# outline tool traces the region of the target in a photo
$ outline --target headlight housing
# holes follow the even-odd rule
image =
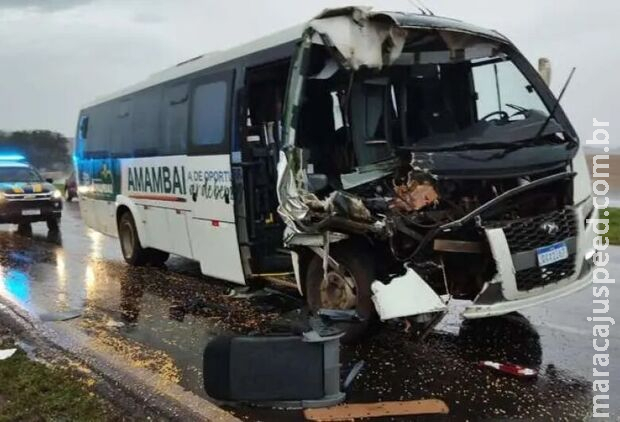
[[[62,196],[62,194],[60,190],[57,189],[53,191],[52,197],[55,199],[60,199]]]

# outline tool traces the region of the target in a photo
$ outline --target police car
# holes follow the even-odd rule
[[[50,230],[58,230],[62,211],[62,193],[51,184],[50,180],[46,181],[32,166],[24,161],[24,157],[17,155],[0,156],[0,224],[18,224],[20,229],[28,227],[32,222],[46,222]]]

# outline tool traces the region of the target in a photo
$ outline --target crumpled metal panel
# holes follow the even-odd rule
[[[309,27],[320,34],[322,38],[334,46],[344,59],[343,66],[356,70],[363,66],[379,69],[394,62],[401,54],[407,35],[406,31],[400,28],[393,23],[382,20],[372,19],[381,15],[364,12],[360,9],[351,9],[351,14],[318,18],[310,22]]]

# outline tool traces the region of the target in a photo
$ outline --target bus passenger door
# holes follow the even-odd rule
[[[202,272],[206,275],[245,285],[245,278],[242,267],[236,228],[232,189],[230,155],[231,120],[233,116],[231,111],[234,74],[232,70],[197,78],[192,82],[188,153],[186,178],[188,194],[192,209],[191,220],[189,224],[191,241],[194,258],[200,262]]]

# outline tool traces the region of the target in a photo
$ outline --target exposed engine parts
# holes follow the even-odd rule
[[[430,205],[436,204],[439,200],[439,196],[433,185],[429,182],[419,182],[412,177],[413,173],[409,173],[409,180],[404,184],[394,186],[394,190],[395,196],[393,200],[390,204],[390,208],[407,213],[418,211]]]

